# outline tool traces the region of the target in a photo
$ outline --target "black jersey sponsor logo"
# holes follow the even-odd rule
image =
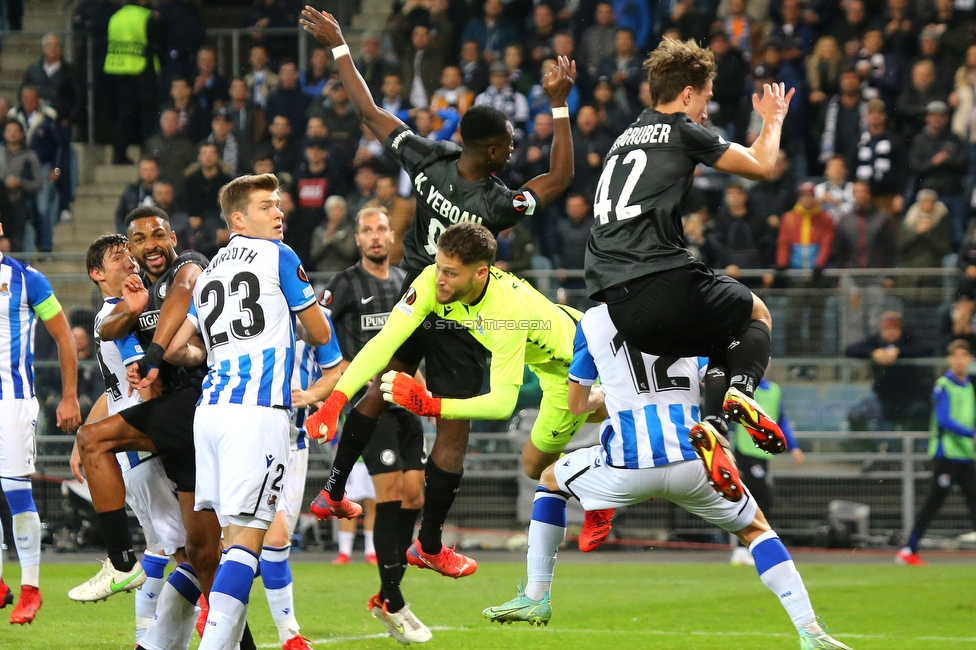
[[[153,311],[143,312],[138,319],[138,324],[141,331],[148,331],[155,330],[158,322],[159,314],[159,310],[151,310]]]
[[[520,194],[513,197],[513,206],[517,211],[522,212],[526,211],[529,206],[529,202],[524,195]]]
[[[407,305],[413,305],[417,298],[417,294],[414,288],[410,287],[407,291],[402,299],[402,302]]]
[[[360,315],[361,322],[360,326],[362,331],[377,331],[382,329],[386,322],[389,316],[388,311],[383,313],[366,314]]]
[[[331,306],[333,299],[333,295],[331,291],[326,289],[322,293],[319,299],[319,304],[323,307],[327,308]]]

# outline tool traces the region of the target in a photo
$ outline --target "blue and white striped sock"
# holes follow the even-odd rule
[[[257,555],[243,546],[234,545],[227,550],[224,561],[216,575],[209,599],[210,609],[200,650],[221,650],[234,647],[238,640],[246,613],[250,590],[257,570],[259,559]]]
[[[181,564],[171,572],[159,595],[153,621],[139,641],[139,645],[145,650],[168,650],[172,648],[186,648],[190,641],[199,611],[197,606],[201,593],[200,585],[191,566],[187,564]]]
[[[290,546],[278,547],[264,546],[260,558],[260,572],[271,614],[279,633],[279,640],[283,644],[299,633],[299,627],[294,611],[292,576],[289,563]]]
[[[169,560],[168,556],[151,553],[147,551],[143,555],[141,564],[146,575],[146,581],[135,593],[135,639],[138,644],[152,620],[157,608],[158,599],[165,583],[164,572]]]
[[[33,499],[30,479],[25,477],[7,478],[0,478],[0,484],[9,506],[12,517],[12,525],[19,562],[21,566],[21,585],[39,587],[39,571],[41,544],[41,529],[40,520]]]
[[[749,549],[755,561],[755,566],[764,585],[776,594],[796,628],[811,631],[810,625],[816,625],[816,617],[802,579],[789,553],[774,530],[768,531],[755,539],[750,545]]]
[[[528,536],[527,561],[527,583],[525,591],[526,596],[535,601],[541,600],[551,588],[558,547],[565,538],[567,523],[566,517],[567,497],[550,491],[540,486],[536,491]]]

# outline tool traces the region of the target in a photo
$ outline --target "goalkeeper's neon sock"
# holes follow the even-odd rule
[[[756,538],[749,546],[749,550],[755,561],[756,569],[763,584],[777,596],[795,626],[800,630],[816,622],[816,617],[802,579],[789,553],[775,531],[767,531]]]
[[[566,512],[568,499],[564,495],[552,492],[541,486],[536,490],[528,535],[527,562],[527,573],[528,579],[524,594],[533,601],[541,601],[551,588],[558,547],[565,538],[567,525]]]

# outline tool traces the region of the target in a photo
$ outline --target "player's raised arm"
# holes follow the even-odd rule
[[[365,82],[355,66],[348,48],[336,19],[329,13],[319,11],[306,4],[299,21],[301,26],[320,43],[332,49],[332,54],[342,82],[354,111],[359,118],[375,135],[380,142],[384,142],[393,131],[404,125],[399,119],[376,105]]]
[[[752,180],[764,180],[772,174],[779,150],[783,123],[788,111],[789,104],[794,94],[794,88],[786,92],[784,83],[764,84],[764,95],[760,98],[758,94],[753,94],[753,107],[763,120],[761,132],[751,147],[746,148],[733,142],[728,150],[715,162],[714,168],[719,171],[740,176]]]
[[[551,102],[554,131],[550,154],[550,168],[548,172],[540,175],[526,183],[526,187],[534,192],[543,206],[552,202],[570,187],[574,176],[574,151],[568,107],[566,101],[574,85],[576,76],[576,63],[561,55],[554,67],[545,73],[542,85]]]

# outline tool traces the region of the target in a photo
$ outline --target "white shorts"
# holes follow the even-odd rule
[[[645,469],[623,469],[606,466],[605,451],[600,445],[577,450],[559,459],[554,466],[555,477],[560,490],[576,496],[586,511],[608,509],[640,503],[653,498],[666,499],[709,522],[731,532],[738,531],[753,523],[758,509],[755,500],[747,489],[741,501],[731,502],[723,498],[708,484],[703,464],[698,460],[683,461]]]
[[[291,534],[296,528],[302,506],[308,462],[308,447],[299,450],[292,446],[289,457],[286,472],[278,502],[277,511],[285,513],[288,533]]]
[[[24,399],[0,399],[0,476],[10,478],[26,477],[34,473],[36,452],[35,429],[39,408],[36,398]]]
[[[147,547],[157,554],[172,555],[186,544],[186,533],[179,503],[175,493],[175,484],[166,475],[159,456],[144,461],[123,473],[126,490],[126,502],[136,515],[144,531]]]
[[[357,502],[369,499],[374,501],[376,498],[375,489],[365,463],[357,460],[348,477],[346,487],[346,496],[349,500]]]
[[[195,510],[213,509],[222,517],[251,520],[259,527],[266,528],[274,518],[285,475],[289,452],[289,415],[286,410],[252,405],[221,404],[197,406],[194,419],[194,435],[196,470]]]

